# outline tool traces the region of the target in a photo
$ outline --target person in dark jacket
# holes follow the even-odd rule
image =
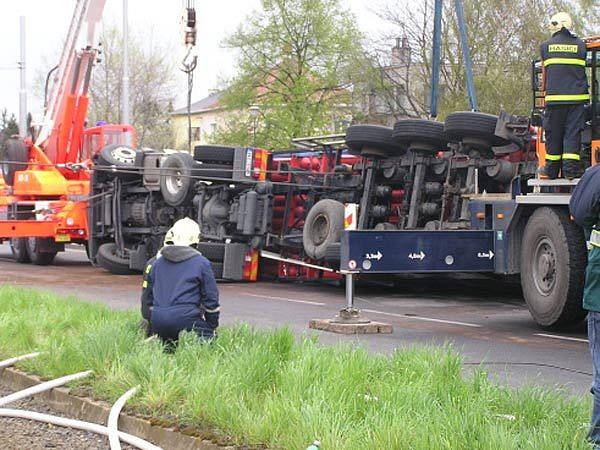
[[[590,427],[588,437],[595,449],[600,449],[600,164],[586,170],[573,191],[570,202],[570,211],[574,221],[584,229],[589,248],[584,291],[583,306],[588,312],[587,322],[589,343],[592,358],[593,376],[591,391],[594,398]]]
[[[557,178],[562,168],[562,176],[569,179],[578,178],[582,171],[580,159],[581,141],[581,134],[585,126],[585,112],[584,105],[589,102],[589,87],[586,74],[586,58],[587,52],[585,43],[571,32],[572,19],[566,12],[560,12],[551,17],[550,26],[553,36],[541,45],[541,56],[544,69],[545,93],[544,129],[546,140],[546,156],[545,166],[540,169],[540,174],[551,179]]]
[[[194,247],[199,243],[200,229],[196,222],[187,217],[176,222],[166,235],[165,244],[157,256],[149,261],[144,272],[141,301],[142,317],[149,322],[149,333],[158,335],[164,342],[172,343],[177,341],[179,334],[183,331],[194,331],[203,339],[212,339],[219,324],[220,306],[217,284],[209,261]]]

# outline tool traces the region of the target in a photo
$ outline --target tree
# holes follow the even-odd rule
[[[166,48],[154,44],[143,46],[140,37],[130,37],[129,46],[130,86],[131,117],[137,133],[137,143],[139,147],[144,146],[158,148],[172,147],[172,133],[169,118],[175,96],[174,73],[174,64],[169,58],[172,53]],[[103,52],[102,63],[94,68],[90,90],[89,122],[106,121],[110,123],[121,123],[122,87],[122,66],[123,62],[122,45],[122,37],[117,27],[105,26],[101,39]]]
[[[262,0],[262,10],[249,16],[241,26],[224,42],[225,47],[238,51],[237,74],[222,94],[221,105],[232,112],[227,124],[214,135],[213,140],[240,145],[251,145],[255,139],[257,145],[268,148],[287,147],[291,138],[334,131],[346,117],[350,91],[349,73],[353,63],[361,51],[361,35],[355,24],[355,18],[346,10],[341,7],[339,0]],[[258,105],[260,115],[254,118],[247,113],[251,105]]]
[[[0,148],[3,148],[5,141],[9,139],[11,136],[19,134],[19,130],[17,121],[14,114],[9,115],[7,110],[5,107],[0,113]]]
[[[470,50],[474,66],[474,78],[480,111],[496,113],[502,108],[514,113],[528,114],[531,108],[532,100],[530,68],[532,60],[539,58],[539,44],[548,38],[547,22],[552,13],[561,10],[570,10],[581,31],[586,29],[582,6],[571,2],[558,0],[464,0]],[[389,3],[378,12],[381,17],[396,27],[396,36],[382,36],[379,41],[390,42],[391,38],[401,35],[407,36],[412,48],[411,67],[403,76],[393,79],[381,75],[381,68],[389,64],[379,42],[371,46],[371,57],[373,71],[370,86],[389,106],[392,114],[398,118],[406,115],[406,111],[398,106],[397,87],[401,84],[406,91],[412,110],[423,116],[428,115],[431,68],[431,51],[433,35],[433,0],[425,0],[418,3],[408,0],[398,0]],[[442,53],[440,105],[440,118],[453,111],[469,109],[456,17],[452,2],[445,2],[442,29]]]

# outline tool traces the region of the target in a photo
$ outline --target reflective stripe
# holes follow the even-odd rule
[[[546,102],[559,101],[585,101],[590,99],[590,95],[588,94],[567,94],[565,95],[546,95],[545,98]]]
[[[574,65],[581,66],[585,67],[586,63],[586,59],[564,58],[550,58],[543,61],[544,68],[551,65]]]
[[[146,274],[150,273],[152,266],[153,265],[147,265],[146,268],[145,272]]]
[[[148,281],[146,280],[144,280],[142,284],[143,289],[144,288],[147,288],[148,286]]]
[[[600,247],[600,231],[593,229],[591,233],[590,239],[589,243],[593,246],[596,247]]]
[[[577,154],[565,153],[561,156],[563,156],[563,159],[570,160],[574,160],[579,161],[580,159],[580,155]]]
[[[215,313],[220,311],[220,307],[218,307],[214,309],[205,309],[205,312],[210,313]]]
[[[562,159],[562,155],[556,155],[546,154],[545,157],[546,160],[549,161],[559,161]]]

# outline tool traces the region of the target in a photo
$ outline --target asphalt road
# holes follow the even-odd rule
[[[365,346],[375,352],[389,353],[398,348],[415,345],[451,345],[463,354],[467,371],[479,364],[486,365],[492,378],[510,386],[534,385],[562,389],[573,395],[587,394],[591,378],[591,368],[584,328],[565,333],[548,332],[536,326],[521,299],[518,286],[489,278],[422,276],[403,279],[393,287],[358,285],[356,296],[357,305],[372,319],[391,323],[395,329],[392,335],[347,336],[311,331],[319,334],[321,343],[349,342]],[[312,318],[331,318],[344,304],[344,288],[324,284],[259,282],[255,283],[221,283],[222,323],[227,324],[243,322],[262,327],[288,326],[297,333],[308,332],[307,323]],[[91,301],[102,302],[116,309],[138,308],[141,276],[115,276],[88,264],[84,249],[76,247],[58,255],[53,266],[44,267],[18,264],[12,260],[8,246],[0,244],[0,284],[8,283],[35,288],[41,288]]]

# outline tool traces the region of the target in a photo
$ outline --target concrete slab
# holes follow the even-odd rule
[[[391,324],[379,322],[358,323],[350,324],[334,322],[330,319],[313,319],[309,321],[309,328],[318,330],[331,332],[341,334],[390,334],[393,332],[393,328]]]

